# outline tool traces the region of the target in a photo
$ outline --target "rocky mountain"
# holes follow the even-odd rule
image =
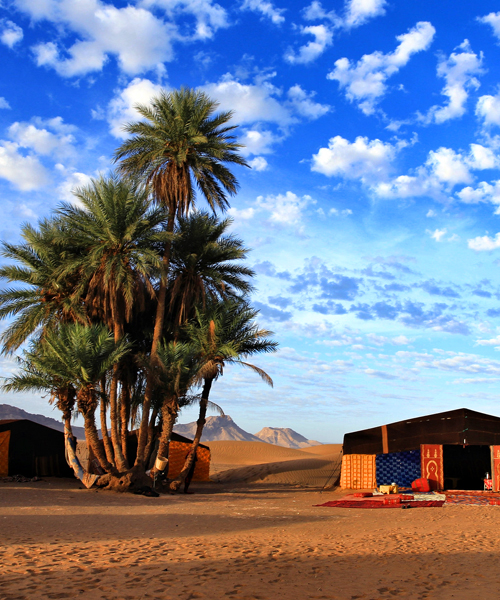
[[[228,415],[224,416],[213,416],[207,417],[202,436],[201,442],[220,441],[262,441],[261,439],[241,429]],[[192,439],[194,437],[196,429],[196,422],[192,422],[187,424],[178,424],[174,427],[174,431],[179,434]]]
[[[50,428],[63,432],[64,430],[64,426],[63,422],[52,418],[37,414],[33,414],[19,408],[5,404],[0,404],[0,420],[15,419],[27,419]],[[72,429],[75,436],[81,440],[85,439],[84,428],[82,427],[73,426]]]
[[[322,444],[319,441],[309,440],[300,434],[289,428],[264,427],[264,428],[254,435],[262,441],[279,446],[298,449]]]
[[[266,427],[254,435],[245,431],[234,422],[228,415],[223,417],[219,416],[207,417],[201,442],[220,441],[249,441],[264,442],[284,447],[298,449],[321,444],[319,442],[308,439],[289,428],[280,428]],[[64,431],[64,425],[61,421],[42,415],[30,413],[22,409],[6,404],[0,404],[0,420],[11,419],[27,419],[59,431]],[[196,422],[185,424],[179,424],[174,427],[174,431],[184,436],[193,439],[196,429]],[[84,429],[73,425],[73,433],[81,440],[85,439]]]
[[[309,440],[291,429],[287,428],[274,428],[268,427],[264,428],[258,433],[253,435],[245,431],[236,424],[227,414],[225,417],[217,416],[207,417],[201,441],[203,442],[218,441],[259,441],[285,447],[297,449],[320,444],[320,442]],[[196,430],[196,422],[185,424],[179,424],[174,427],[174,431],[188,438],[193,438]]]

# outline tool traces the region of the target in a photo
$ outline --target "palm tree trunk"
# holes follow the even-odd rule
[[[154,428],[159,411],[158,408],[155,408],[152,413],[150,421],[148,427],[148,439],[145,451],[145,465],[149,464],[151,454],[153,450],[154,434]]]
[[[101,398],[100,409],[101,430],[103,443],[104,445],[106,457],[110,464],[114,464],[114,458],[113,449],[108,433],[106,419],[106,406],[104,398]]]
[[[168,240],[165,245],[165,249],[162,260],[162,274],[158,296],[157,308],[150,357],[151,362],[153,366],[157,358],[157,350],[162,336],[164,320],[166,309],[166,298],[168,278],[168,274],[172,245],[172,241]],[[139,433],[138,445],[135,466],[142,465],[144,468],[145,460],[145,451],[148,440],[148,433],[149,415],[154,387],[153,374],[148,372],[145,392],[142,410],[142,418]],[[175,221],[175,211],[171,210],[169,216],[167,227],[167,233],[173,233]]]
[[[121,383],[120,411],[121,429],[120,433],[123,458],[128,461],[127,443],[129,430],[130,408],[130,385],[128,380]]]
[[[178,400],[176,396],[163,403],[162,408],[162,429],[159,441],[157,456],[158,457],[168,458],[169,448],[169,444],[174,425],[178,414]],[[152,471],[152,473],[159,471],[155,466]]]
[[[112,379],[111,380],[109,397],[110,409],[111,438],[113,446],[116,465],[119,471],[123,472],[128,470],[128,465],[126,460],[123,455],[120,437],[118,431],[118,418],[119,418],[117,402],[118,380],[119,375],[117,363],[113,367]],[[115,334],[115,341],[117,341]]]
[[[202,436],[203,430],[206,420],[206,415],[210,390],[213,382],[213,378],[209,379],[205,379],[200,402],[199,413],[199,417],[197,421],[197,427],[194,439],[188,456],[187,457],[183,468],[176,479],[170,483],[170,490],[177,491],[186,478],[194,462],[197,449],[199,445]]]
[[[99,438],[97,429],[95,423],[95,411],[98,404],[95,391],[90,385],[79,390],[77,396],[77,401],[79,410],[84,418],[84,422],[85,434],[88,448],[92,450],[101,467],[106,471],[114,475],[118,474],[115,468],[107,459],[103,444]]]

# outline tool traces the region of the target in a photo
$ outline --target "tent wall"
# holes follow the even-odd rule
[[[8,476],[9,472],[9,453],[10,431],[8,430],[6,431],[0,432],[0,477]]]
[[[491,473],[493,481],[493,491],[500,491],[500,445],[498,446],[491,446],[491,469],[492,473]]]
[[[65,457],[64,437],[63,433],[23,418],[22,420],[10,420],[0,421],[0,435],[9,432],[8,453],[8,475],[22,475],[26,477],[45,477],[54,476],[71,477],[73,474],[66,462]],[[0,451],[4,456],[6,446],[5,441]],[[5,464],[1,469],[5,471]]]
[[[184,465],[188,453],[191,447],[191,443],[170,441],[169,455],[168,476],[171,479],[175,479],[181,471]],[[197,460],[193,477],[193,481],[209,481],[210,467],[210,450],[206,447],[198,447],[197,454]]]
[[[343,489],[373,489],[376,485],[376,476],[375,455],[350,454],[352,455],[343,455],[342,460],[340,487]]]
[[[168,477],[171,479],[175,478],[180,473],[192,444],[192,440],[173,432],[169,446],[169,466]],[[197,452],[197,461],[193,478],[194,481],[209,481],[210,465],[211,456],[209,447],[200,443]],[[135,460],[137,449],[137,431],[131,431],[127,441],[127,449],[128,459],[132,464]],[[149,464],[151,468],[154,464],[157,451],[158,439]],[[94,472],[92,465],[93,455],[90,451],[89,456],[90,472]],[[154,434],[158,436],[160,431],[157,426]]]
[[[352,454],[378,454],[416,450],[423,444],[439,445],[448,444],[491,445],[500,445],[500,418],[463,408],[455,410],[393,423],[383,426],[349,433],[344,436],[343,450],[345,455]]]

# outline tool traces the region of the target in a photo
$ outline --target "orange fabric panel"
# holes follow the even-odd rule
[[[497,446],[491,446],[492,467],[493,491],[500,491],[500,446],[496,445]]]
[[[340,487],[343,489],[373,489],[376,485],[376,478],[375,455],[370,455],[352,454],[343,456],[342,461]]]
[[[421,477],[431,481],[431,489],[443,490],[444,486],[443,450],[443,446],[435,444],[421,444]]]
[[[171,441],[169,447],[169,454],[168,477],[172,479],[176,478],[182,469],[186,460],[186,456],[191,448],[191,444]],[[210,451],[205,448],[198,447],[197,452],[197,460],[193,477],[193,481],[209,481],[210,463]]]
[[[10,431],[5,431],[0,433],[0,477],[4,477],[8,476],[9,472],[8,466],[9,464],[9,455]]]

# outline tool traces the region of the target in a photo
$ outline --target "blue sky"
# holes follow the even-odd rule
[[[276,355],[254,359],[274,377],[275,389],[266,388],[249,372],[228,369],[213,391],[213,397],[244,429],[254,432],[265,426],[291,427],[314,440],[337,442],[346,431],[462,406],[499,415],[497,403],[500,378],[500,221],[500,14],[497,3],[361,0],[341,2],[166,0],[109,3],[98,0],[2,0],[0,7],[0,165],[1,239],[16,242],[22,222],[35,222],[71,196],[71,189],[110,169],[112,153],[123,138],[122,123],[135,119],[134,103],[144,103],[162,87],[198,86],[233,112],[251,169],[237,169],[241,188],[228,213],[235,219],[233,229],[252,250],[250,261],[257,273],[254,302],[261,311],[260,323],[276,332],[281,349]],[[56,417],[44,398],[4,395],[3,401]],[[12,360],[2,359],[3,375],[15,367]],[[180,420],[192,420],[194,413],[186,412]]]

